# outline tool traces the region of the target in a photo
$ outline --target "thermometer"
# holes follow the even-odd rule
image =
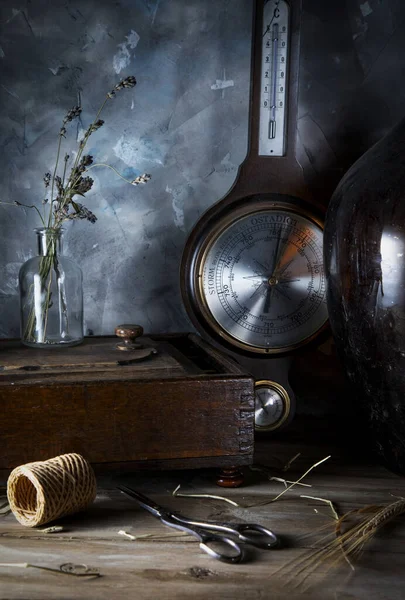
[[[286,120],[287,107],[286,103],[288,80],[287,82],[289,38],[289,5],[283,0],[268,0],[263,6],[263,28],[260,107],[259,138],[259,156],[285,156]]]

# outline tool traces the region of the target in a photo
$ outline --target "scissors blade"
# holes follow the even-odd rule
[[[137,501],[139,504],[141,506],[158,518],[162,518],[165,514],[166,511],[159,505],[146,496],[141,493],[130,488],[124,485],[118,485],[117,488],[121,491]]]

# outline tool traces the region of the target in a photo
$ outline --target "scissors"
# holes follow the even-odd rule
[[[200,543],[200,548],[212,557],[223,562],[232,563],[238,563],[243,560],[244,554],[242,547],[229,536],[236,537],[238,541],[260,548],[271,549],[279,545],[279,539],[272,531],[258,524],[244,523],[225,523],[195,520],[187,518],[177,513],[172,513],[142,494],[124,485],[118,485],[118,489],[134,499],[144,508],[166,525],[172,528],[183,531],[195,537]]]

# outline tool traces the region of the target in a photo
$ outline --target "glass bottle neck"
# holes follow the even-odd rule
[[[40,228],[35,230],[37,234],[38,254],[42,256],[46,256],[50,254],[62,254],[63,248],[63,229],[57,230],[45,228]]]

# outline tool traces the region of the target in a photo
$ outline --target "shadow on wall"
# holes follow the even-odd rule
[[[301,42],[298,136],[298,158],[303,168],[307,182],[320,202],[327,203],[341,177],[360,156],[404,116],[405,87],[403,80],[405,45],[403,30],[405,19],[405,4],[392,0],[381,2],[321,2],[317,0],[303,0],[303,12]]]

